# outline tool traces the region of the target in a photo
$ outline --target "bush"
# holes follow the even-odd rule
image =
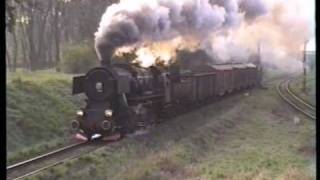
[[[66,73],[74,73],[76,74],[81,73],[85,73],[90,69],[93,67],[98,65],[98,60],[93,47],[86,44],[81,44],[79,45],[74,45],[67,48],[63,52],[63,56],[61,61],[59,65],[61,70]]]

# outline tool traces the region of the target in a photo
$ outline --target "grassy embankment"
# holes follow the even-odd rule
[[[7,157],[8,163],[34,156],[36,154],[42,153],[51,148],[64,145],[68,140],[69,131],[68,127],[74,115],[75,110],[80,106],[80,97],[71,97],[71,82],[72,76],[64,74],[56,73],[52,71],[26,72],[20,71],[16,73],[7,73],[7,83],[6,95],[7,105],[6,109],[7,135]]]
[[[149,134],[125,139],[111,147],[102,148],[94,152],[43,172],[29,179],[139,179],[232,179],[236,180],[247,179],[281,179],[300,180],[315,179],[315,124],[294,110],[279,98],[274,89],[270,87],[268,90],[253,90],[248,97],[242,93],[181,116],[169,122],[164,123],[151,130]],[[298,125],[293,122],[294,117],[299,117],[301,121]]]

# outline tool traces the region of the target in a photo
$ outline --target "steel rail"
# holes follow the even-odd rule
[[[59,155],[60,154],[66,153],[70,151],[78,148],[91,143],[92,142],[80,142],[82,143],[78,143],[67,146],[50,152],[33,158],[14,164],[9,166],[7,166],[7,178],[8,180],[8,174],[11,174],[15,172],[16,171],[20,170],[25,167],[27,168],[33,164],[37,162],[41,162]],[[83,153],[81,153],[77,155],[70,158],[63,158],[63,159],[50,164],[43,167],[39,168],[18,176],[19,177],[9,177],[9,178],[16,179],[20,179],[26,177],[44,170],[62,163],[66,161],[77,157],[81,155],[83,155]]]
[[[29,176],[33,175],[45,170],[58,165],[70,160],[74,159],[82,155],[80,154],[75,156],[74,156],[70,158],[64,159],[60,161],[58,161],[56,162],[43,167],[27,173],[21,176],[15,178],[12,180],[17,180],[28,177]]]
[[[290,82],[293,80],[291,78],[288,82],[288,84],[286,88],[288,93],[295,99],[306,106],[313,110],[317,109],[315,108],[316,107],[310,104],[306,101],[304,100],[293,92],[290,86]]]
[[[293,100],[291,99],[295,99],[288,91],[288,85],[290,81],[290,79],[286,79],[286,80],[280,82],[277,86],[277,91],[281,98],[283,99],[292,106],[299,111],[308,117],[314,120],[316,119],[315,115],[313,113],[314,110],[309,108],[309,107],[304,104],[306,103],[301,103],[299,100],[297,104],[297,100]],[[306,112],[306,109],[310,111],[312,112]],[[301,105],[306,107],[305,108],[301,107]],[[285,87],[282,86],[286,85],[285,86]],[[285,95],[286,93],[287,95],[287,96]],[[298,104],[299,103],[301,104]]]
[[[20,162],[6,167],[7,171],[19,167],[32,163],[38,160],[40,160],[44,158],[48,158],[48,156],[52,156],[58,153],[74,148],[82,145],[88,143],[86,142],[80,142],[82,143],[78,143],[74,144],[61,148],[58,149],[42,155],[40,155],[36,157]]]
[[[53,163],[43,167],[27,173],[18,177],[17,177],[12,180],[19,180],[27,177],[30,176],[40,173],[40,172],[45,170],[56,166],[62,164],[66,162],[77,158],[83,155],[84,153],[83,153],[81,154],[75,155],[71,157],[67,158],[64,159]],[[93,150],[89,150],[85,152],[86,153],[88,153],[97,150],[95,149],[91,149]]]

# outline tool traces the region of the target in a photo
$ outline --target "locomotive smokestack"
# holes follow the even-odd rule
[[[124,18],[120,18],[109,19],[108,14],[105,13],[102,18],[98,32],[95,33],[95,46],[97,54],[102,65],[110,65],[110,61],[113,54],[116,49],[117,48],[125,45],[134,43],[138,41],[138,29],[136,25],[132,21],[132,19]],[[106,24],[110,24],[107,27]]]
[[[110,61],[111,57],[110,54],[112,54],[112,46],[109,46],[105,43],[99,42],[101,41],[96,41],[95,47],[96,49],[97,54],[102,66],[108,66],[110,65]]]

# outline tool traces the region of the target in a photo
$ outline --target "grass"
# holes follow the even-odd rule
[[[147,135],[128,138],[122,141],[56,167],[32,177],[30,179],[120,179],[136,180],[145,179],[253,179],[315,179],[314,163],[315,137],[315,124],[301,116],[279,98],[272,87],[267,90],[257,90],[250,92],[250,96],[246,96],[242,93],[228,98],[222,101],[178,117],[175,119],[159,125]],[[293,117],[299,117],[302,121],[297,125],[293,123]]]
[[[62,145],[66,141],[70,131],[68,126],[74,115],[75,110],[78,109],[81,104],[81,98],[77,97],[72,97],[71,92],[71,75],[68,75],[54,72],[49,70],[49,71],[30,72],[22,71],[7,74],[6,94],[7,104],[6,108],[7,136],[7,159],[9,164],[18,160],[27,158],[51,148]]]

